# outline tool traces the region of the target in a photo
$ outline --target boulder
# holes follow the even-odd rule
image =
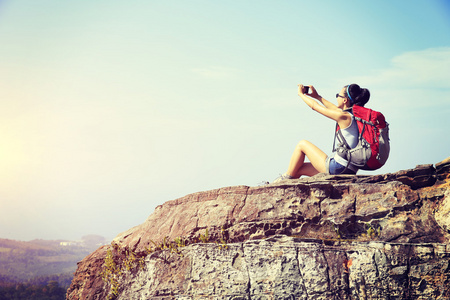
[[[435,165],[420,165],[413,169],[380,175],[322,175],[255,187],[241,186],[229,187],[191,194],[158,206],[145,222],[118,235],[109,246],[102,247],[79,263],[77,272],[67,293],[67,299],[104,299],[108,297],[120,299],[392,299],[450,299],[450,267],[449,262],[450,220],[450,158]]]

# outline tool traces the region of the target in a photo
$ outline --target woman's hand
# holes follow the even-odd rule
[[[299,96],[303,95],[307,95],[311,97],[316,99],[320,98],[320,97],[317,92],[313,85],[307,86],[305,86],[301,84],[298,84],[298,94]],[[308,93],[306,92],[306,88],[309,88],[310,93]]]
[[[310,92],[308,95],[313,98],[317,99],[321,98],[320,97],[318,93],[314,87],[315,86],[310,85],[312,86],[309,86]]]
[[[306,89],[304,85],[300,84],[298,84],[298,95],[301,96],[305,94],[307,94],[306,91]]]

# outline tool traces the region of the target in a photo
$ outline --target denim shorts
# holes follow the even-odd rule
[[[331,158],[327,157],[326,164],[327,168],[327,172],[332,175],[347,174],[356,174],[356,172],[348,168],[345,171],[346,167],[346,166],[341,165],[340,163],[336,162],[334,158]]]

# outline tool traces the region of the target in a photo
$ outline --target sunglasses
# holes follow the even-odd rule
[[[342,96],[337,93],[336,96],[337,99],[339,97],[344,98],[348,98],[344,96]]]

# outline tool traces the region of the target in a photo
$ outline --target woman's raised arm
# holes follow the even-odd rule
[[[350,124],[351,116],[349,113],[345,112],[341,109],[340,109],[334,104],[321,97],[313,86],[308,86],[312,93],[308,94],[305,94],[305,86],[298,84],[298,94],[310,108],[325,116],[337,122],[342,128],[346,128]],[[312,98],[316,99],[317,101],[313,100]],[[321,104],[317,103],[318,100]]]

